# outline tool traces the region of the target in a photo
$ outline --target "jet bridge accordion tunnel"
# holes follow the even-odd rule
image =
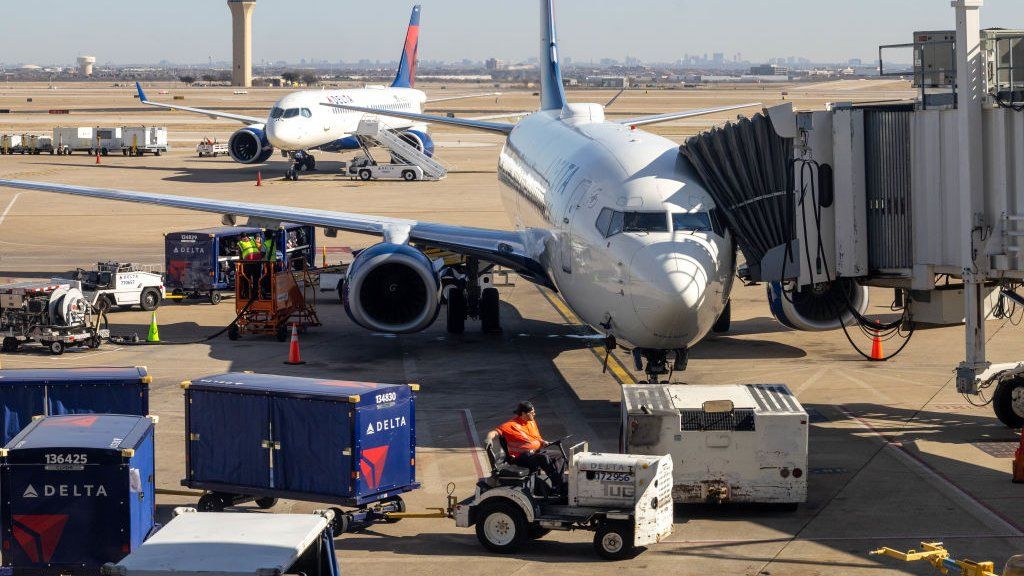
[[[748,282],[766,282],[770,308],[777,319],[790,328],[813,331],[834,329],[863,320],[868,326],[872,322],[862,317],[867,304],[867,290],[852,279],[826,273],[831,254],[820,240],[826,214],[831,215],[835,208],[833,168],[830,164],[794,159],[794,138],[780,135],[769,114],[759,113],[690,138],[681,148],[681,153],[692,164],[715,201],[716,209],[735,240],[745,262],[739,275]]]

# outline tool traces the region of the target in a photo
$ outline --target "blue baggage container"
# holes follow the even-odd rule
[[[149,418],[129,415],[85,414],[37,418],[0,451],[0,490],[3,494],[0,510],[2,529],[2,565],[15,574],[97,574],[104,563],[117,562],[141,544],[154,527],[154,426]]]
[[[10,440],[29,424],[33,416],[92,413],[111,413],[144,416],[149,413],[149,385],[152,380],[145,367],[98,367],[92,368],[48,369],[7,369],[0,371],[0,446],[6,445]]]
[[[415,477],[415,386],[314,379],[247,373],[226,373],[182,383],[185,390],[186,475],[181,484],[210,492],[218,500],[211,506],[209,497],[200,506],[210,511],[255,498],[261,506],[269,507],[277,497],[355,507],[382,501],[419,487]]]
[[[165,234],[165,288],[169,293],[191,296],[209,294],[215,291],[234,290],[235,263],[240,259],[237,244],[243,234],[249,234],[262,237],[263,229],[252,227],[230,226],[217,227]]]

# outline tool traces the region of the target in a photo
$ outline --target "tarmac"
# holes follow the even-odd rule
[[[852,349],[842,332],[802,333],[787,329],[771,318],[763,286],[736,286],[731,331],[709,337],[692,350],[688,369],[672,379],[695,384],[786,383],[811,412],[809,498],[795,513],[751,506],[678,506],[673,536],[631,560],[608,564],[594,556],[589,532],[552,533],[516,555],[496,556],[483,549],[472,532],[444,519],[406,519],[335,540],[344,574],[581,574],[722,574],[779,575],[932,573],[928,564],[903,565],[867,554],[877,547],[913,548],[921,541],[942,541],[959,557],[995,561],[997,567],[1024,548],[1024,486],[1010,483],[1011,457],[1019,436],[996,421],[989,407],[976,406],[956,393],[953,370],[964,354],[962,326],[918,330],[900,356],[883,363],[865,361]],[[620,390],[640,377],[620,352],[602,372],[603,351],[556,296],[513,276],[514,286],[501,287],[503,334],[483,335],[472,322],[463,336],[448,336],[442,322],[417,335],[370,334],[349,322],[334,292],[324,292],[318,303],[322,326],[302,335],[303,366],[286,366],[287,346],[267,337],[217,338],[203,344],[104,347],[51,356],[39,349],[0,355],[2,368],[146,365],[152,374],[151,409],[161,418],[157,427],[157,485],[164,490],[182,490],[184,437],[181,380],[240,370],[369,381],[419,383],[417,474],[424,487],[406,498],[410,510],[443,506],[449,482],[459,497],[467,497],[487,464],[478,439],[507,418],[518,400],[533,400],[544,436],[587,439],[594,449],[614,451],[617,446]],[[495,169],[499,138],[446,128],[434,130],[439,159],[452,170],[443,182],[356,182],[339,175],[336,162],[349,156],[318,154],[318,172],[302,172],[297,183],[282,180],[287,162],[278,155],[263,166],[240,166],[225,158],[196,158],[194,147],[200,137],[226,139],[237,125],[178,112],[158,112],[133,102],[131,89],[87,84],[58,86],[4,84],[0,88],[0,132],[48,131],[51,126],[155,123],[170,128],[174,151],[160,157],[102,157],[100,165],[87,156],[0,156],[0,177],[26,179],[338,210],[500,228],[510,226],[499,201]],[[105,260],[163,263],[163,233],[220,224],[219,215],[0,189],[0,281],[48,277]],[[751,101],[779,103],[783,93],[801,109],[822,107],[825,102],[907,97],[913,92],[900,82],[840,81],[813,85],[626,92],[609,112],[625,116]],[[218,305],[165,303],[157,312],[164,341],[192,340],[218,331],[234,318],[233,302]],[[250,89],[248,95],[233,95],[230,88],[185,89],[171,86],[166,96],[153,87],[146,94],[155,101],[182,94],[188,106],[228,106],[243,113],[263,111],[285,91]],[[528,110],[535,105],[531,91],[510,91],[501,97],[445,103],[435,110],[469,116]],[[987,322],[987,348],[992,361],[1019,360],[1024,334],[1008,320]],[[111,313],[112,333],[145,336],[150,314],[136,310]],[[678,141],[704,128],[735,117],[736,112],[652,128]],[[344,233],[337,238],[317,238],[321,245],[362,247],[376,240]],[[166,520],[174,506],[195,504],[193,496],[159,496],[159,515]],[[888,314],[892,293],[873,289],[870,314]],[[569,100],[607,102],[614,91],[569,91]],[[270,512],[308,512],[324,505],[284,500]],[[481,87],[427,85],[429,96],[481,91]],[[70,115],[48,115],[50,108],[69,108]],[[253,186],[260,171],[264,186]]]

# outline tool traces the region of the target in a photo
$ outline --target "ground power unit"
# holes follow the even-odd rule
[[[729,502],[782,504],[794,507],[807,499],[808,415],[785,384],[757,384],[752,385],[640,385],[623,387],[622,406],[622,446],[628,454],[670,454],[673,461],[673,501],[680,503]]]

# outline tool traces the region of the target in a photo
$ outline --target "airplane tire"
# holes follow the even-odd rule
[[[1017,377],[1012,379],[1004,380],[998,384],[994,393],[992,402],[994,412],[997,417],[1003,424],[1012,429],[1020,429],[1024,424],[1024,415],[1014,408],[1014,396],[1024,394],[1024,378]]]
[[[724,333],[729,331],[731,324],[731,300],[728,300],[721,314],[712,327],[712,331],[716,333]]]
[[[361,169],[358,173],[359,178],[364,181],[368,181],[372,178],[372,174],[370,170],[366,169]]]
[[[303,166],[306,171],[312,171],[316,170],[316,162],[314,157],[308,154],[303,161]]]
[[[448,292],[447,298],[446,321],[446,326],[448,334],[462,334],[465,329],[466,305],[465,293],[457,287],[453,287]]]
[[[500,318],[500,300],[497,288],[490,287],[483,290],[481,295],[480,310],[481,329],[485,333],[501,333]]]

